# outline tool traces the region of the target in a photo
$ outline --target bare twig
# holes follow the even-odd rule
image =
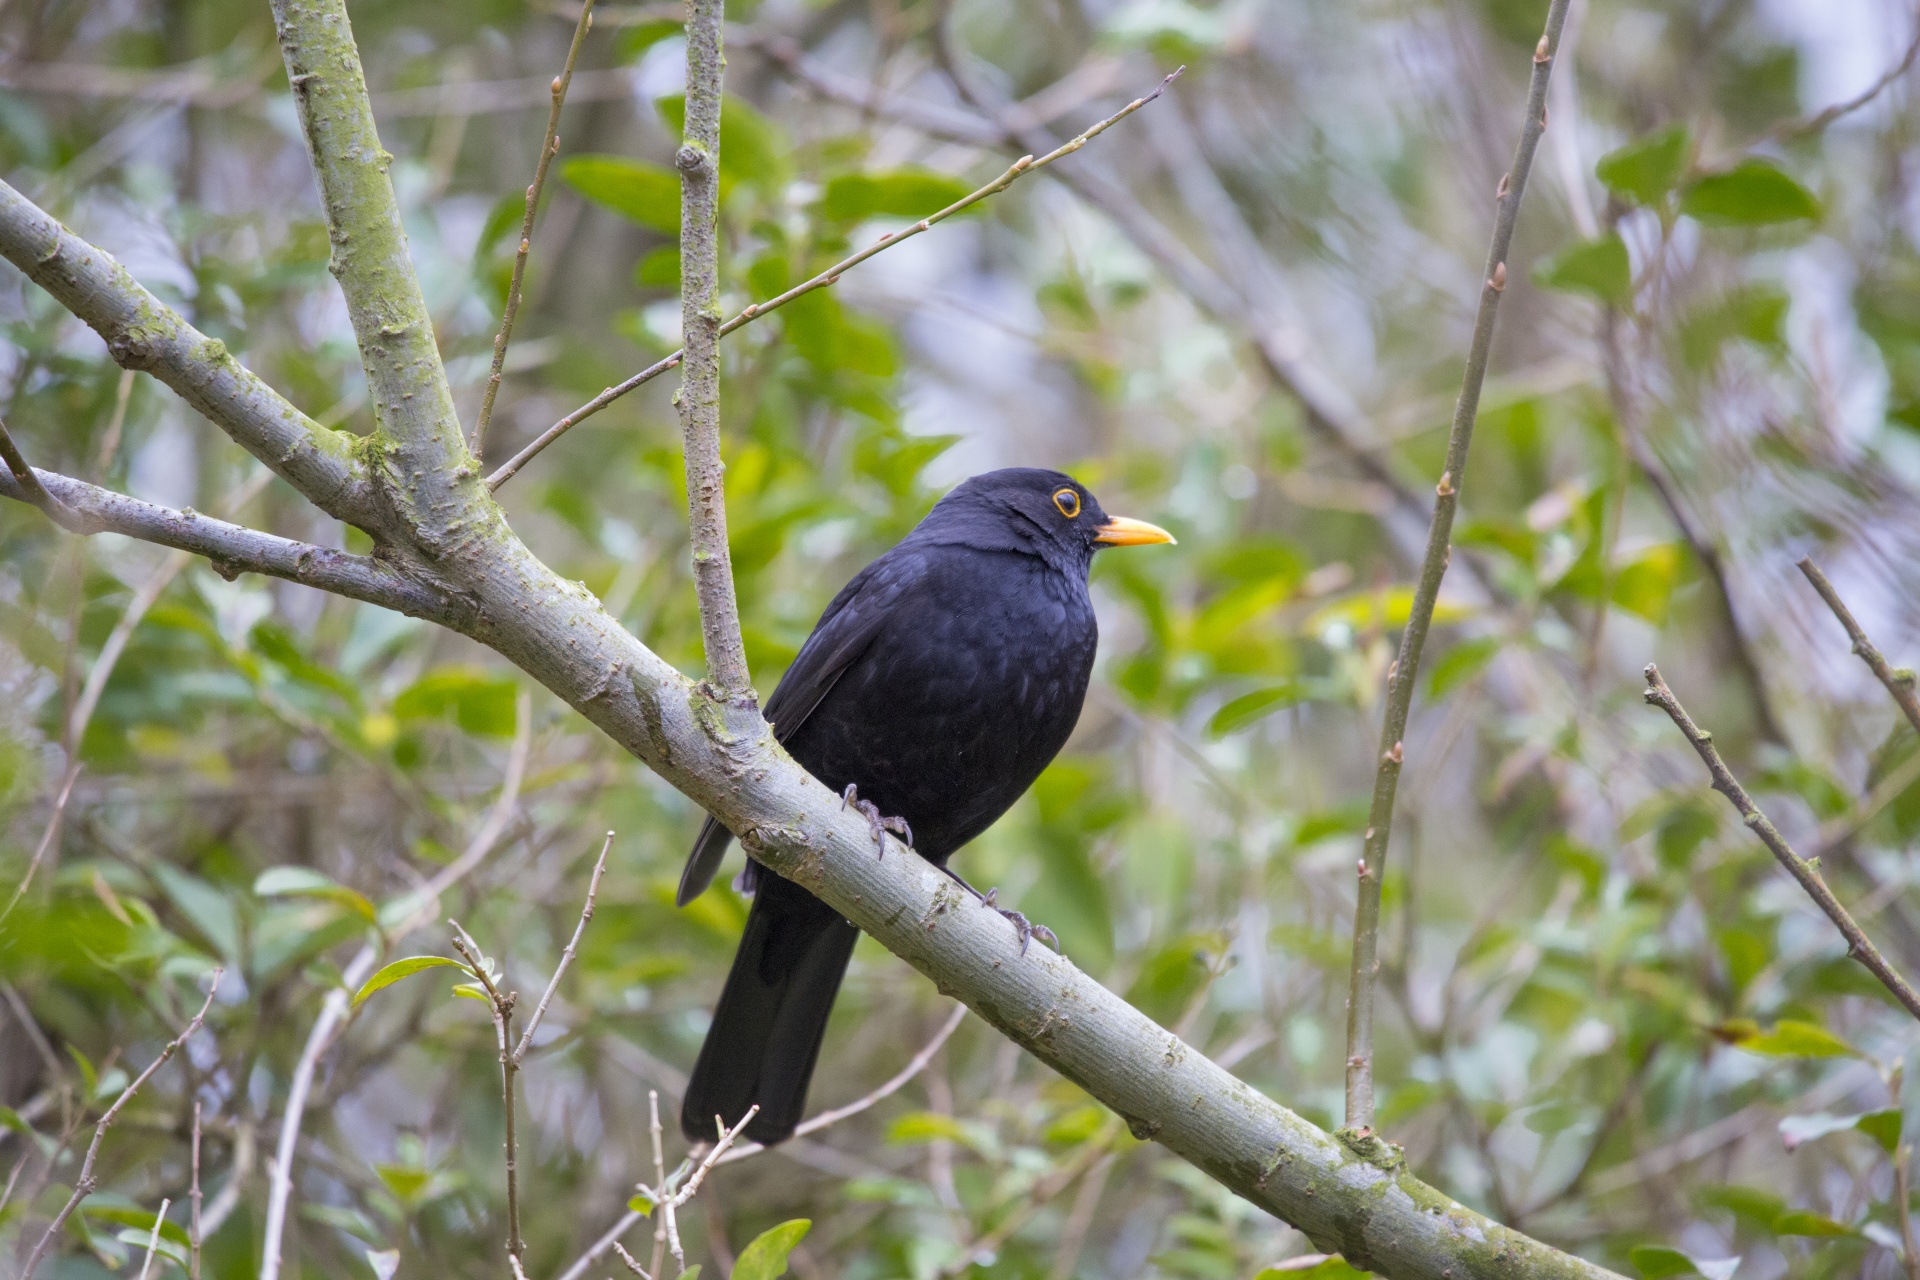
[[[562,109],[584,39],[592,24],[593,0],[584,0],[562,72],[551,83],[551,104],[547,127],[538,158],[533,182],[528,186],[522,228],[484,396],[476,418],[471,445],[475,458],[483,458],[485,443],[519,306],[537,207],[552,162],[559,148],[558,128]]]
[[[1709,770],[1713,789],[1724,795],[1754,832],[1834,924],[1848,942],[1848,953],[1872,973],[1916,1019],[1920,1019],[1920,995],[1884,958],[1829,889],[1816,865],[1801,858],[1760,810],[1721,759],[1709,733],[1696,726],[1662,678],[1655,665],[1649,663],[1644,672],[1648,685],[1644,695],[1647,701],[1668,713]]]
[[[544,1016],[565,972],[574,960],[577,948],[588,922],[592,919],[595,899],[606,861],[615,833],[610,829],[606,835],[591,876],[584,907],[574,933],[562,954],[548,985],[534,1009],[513,1052],[513,1059],[516,1065],[523,1060],[531,1045],[536,1030]]]
[[[202,1006],[179,1036],[167,1044],[150,1064],[126,1087],[97,1123],[92,1140],[87,1150],[73,1191],[29,1255],[19,1276],[19,1280],[29,1280],[77,1207],[97,1186],[94,1170],[95,1162],[107,1132],[118,1118],[122,1109],[148,1080],[199,1030],[218,990],[223,970],[216,967],[212,972],[207,995]]]
[[[171,1203],[168,1199],[163,1198],[160,1208],[156,1215],[150,1234],[141,1268],[137,1280],[148,1280],[162,1225]]]
[[[503,1098],[505,1187],[508,1219],[506,1251],[517,1273],[520,1256],[525,1247],[519,1231],[519,1209],[517,1176],[516,1113],[516,1083],[518,1056],[514,1053],[511,1021],[517,1001],[517,992],[501,990],[490,975],[485,955],[457,920],[449,920],[457,934],[452,943],[485,993],[497,1034]]]
[[[640,1265],[636,1259],[617,1241],[612,1241],[611,1246],[631,1273],[640,1277],[644,1280],[652,1280],[650,1273]]]
[[[1852,651],[1862,659],[1898,705],[1910,725],[1920,733],[1920,695],[1916,691],[1916,675],[1911,669],[1892,667],[1862,629],[1823,572],[1810,558],[1802,558],[1797,565],[1846,630],[1852,642]]]
[[[808,293],[837,283],[841,275],[855,266],[1010,187],[1015,181],[1081,149],[1093,138],[1159,97],[1183,68],[1170,74],[1154,89],[1038,158],[1023,157],[994,179],[945,208],[897,232],[885,233],[877,241],[776,297],[750,305],[720,326],[719,335],[725,336]],[[618,399],[678,365],[685,349],[671,354],[619,384],[610,387],[548,429],[487,478],[488,488],[497,490],[536,455],[571,428]]]
[[[1346,1126],[1352,1130],[1371,1130],[1374,1115],[1373,1037],[1380,902],[1396,792],[1404,758],[1404,736],[1420,662],[1442,580],[1451,557],[1451,534],[1500,301],[1508,280],[1507,255],[1537,146],[1545,127],[1545,100],[1556,48],[1569,0],[1553,0],[1535,53],[1522,130],[1509,173],[1503,178],[1472,342],[1449,435],[1445,466],[1436,488],[1437,496],[1425,551],[1398,657],[1391,670],[1373,792],[1361,859],[1350,972],[1346,1064]]]
[[[655,1175],[655,1195],[651,1197],[657,1201],[661,1198],[666,1182],[663,1147],[663,1132],[659,1114],[657,1090],[649,1090],[649,1127]],[[663,1213],[656,1221],[650,1271],[655,1276],[661,1274],[666,1256],[668,1223]]]
[[[865,1111],[898,1091],[921,1073],[964,1020],[968,1010],[965,1005],[956,1005],[951,1014],[925,1046],[914,1055],[902,1069],[891,1078],[861,1098],[810,1118],[796,1127],[793,1137],[804,1137]],[[750,1142],[735,1147],[721,1163],[729,1163],[754,1156],[767,1149],[762,1144]]]
[[[1828,107],[1804,119],[1785,123],[1768,132],[1764,140],[1789,140],[1820,132],[1839,119],[1865,107],[1910,70],[1920,58],[1920,29],[1917,29],[1900,60],[1865,89],[1854,97]]]
[[[202,1127],[202,1103],[196,1098],[194,1105],[191,1139],[190,1168],[189,1273],[189,1280],[200,1280],[202,1234],[201,1229],[202,1196],[200,1176],[200,1162]]]
[[[958,1005],[929,1042],[893,1077],[862,1098],[809,1119],[795,1129],[795,1138],[802,1138],[862,1112],[895,1093],[922,1072],[967,1015],[967,1006]],[[629,1210],[557,1279],[580,1280],[592,1262],[609,1249],[616,1247],[618,1239],[648,1215]],[[736,1143],[713,1160],[714,1164],[727,1164],[752,1157],[768,1150],[761,1143]],[[656,1094],[652,1095],[651,1127],[655,1138],[656,1185],[664,1184],[666,1177],[660,1144]],[[660,1239],[664,1246],[664,1224],[659,1224]]]

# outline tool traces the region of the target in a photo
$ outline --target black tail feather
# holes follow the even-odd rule
[[[705,820],[690,852],[676,895],[676,906],[684,906],[704,892],[714,877],[733,838],[732,832],[709,815]]]
[[[768,872],[762,876],[736,956],[690,1080],[682,1107],[682,1131],[691,1142],[714,1140],[716,1115],[731,1128],[756,1102],[761,1109],[743,1135],[767,1146],[789,1138],[802,1117],[810,1080],[837,992],[859,932],[833,909],[793,883]]]

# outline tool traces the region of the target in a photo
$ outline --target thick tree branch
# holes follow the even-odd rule
[[[332,247],[329,265],[343,292],[366,373],[383,467],[404,480],[390,490],[417,540],[430,547],[456,535],[473,500],[473,460],[461,430],[426,305],[420,291],[388,172],[392,158],[381,146],[344,0],[273,0],[272,9],[289,80],[315,167]]]
[[[744,650],[729,549],[720,438],[720,403],[719,208],[720,121],[725,60],[723,53],[723,0],[687,0],[684,137],[676,156],[681,182],[681,307],[683,338],[682,385],[675,398],[681,420],[693,571],[709,682],[723,700],[753,702],[753,692]]]
[[[119,262],[72,233],[6,183],[0,181],[0,253],[102,337],[118,365],[151,373],[325,512],[366,529],[377,523],[363,468],[356,457],[354,437],[316,424],[243,366],[217,340],[206,337],[135,281]]]
[[[1825,883],[1817,866],[1800,857],[1759,809],[1722,760],[1712,741],[1712,735],[1695,724],[1661,677],[1655,665],[1649,664],[1643,671],[1649,687],[1644,691],[1645,701],[1666,711],[1710,772],[1713,789],[1722,793],[1776,858],[1826,914],[1847,941],[1849,955],[1860,962],[1916,1019],[1920,1019],[1920,994],[1885,959]]]
[[[261,573],[459,628],[468,610],[454,593],[434,587],[382,560],[287,539],[187,510],[176,510],[106,490],[66,476],[35,469],[34,474],[41,487],[70,514],[69,532],[84,534],[111,532],[204,556],[222,576],[230,579],[243,572]],[[37,506],[28,489],[10,474],[0,472],[0,496]]]
[[[1346,1067],[1346,1126],[1365,1135],[1374,1119],[1373,1038],[1380,904],[1397,786],[1404,762],[1404,736],[1422,653],[1452,549],[1450,540],[1500,302],[1508,280],[1507,256],[1538,143],[1546,127],[1546,95],[1555,53],[1568,8],[1568,0],[1552,0],[1535,54],[1520,136],[1509,172],[1501,181],[1474,331],[1451,428],[1426,547],[1397,658],[1391,669],[1372,797],[1360,864],[1350,975]]]

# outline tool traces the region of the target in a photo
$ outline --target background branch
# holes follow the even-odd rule
[[[218,990],[223,970],[217,967],[212,970],[207,994],[202,1006],[182,1032],[165,1046],[149,1065],[126,1086],[97,1123],[72,1193],[28,1256],[19,1275],[19,1280],[29,1280],[74,1211],[84,1199],[96,1189],[94,1168],[104,1138],[124,1107],[150,1078],[199,1030]]]
[[[1666,711],[1710,771],[1713,789],[1724,795],[1747,824],[1834,924],[1848,943],[1848,954],[1861,963],[1916,1019],[1920,1019],[1920,995],[1886,960],[1828,888],[1817,866],[1800,857],[1759,809],[1721,759],[1709,733],[1697,727],[1661,677],[1655,665],[1649,663],[1644,672],[1648,685],[1644,695],[1647,702]]]
[[[1916,692],[1916,675],[1911,669],[1892,667],[1860,626],[1824,573],[1810,558],[1802,558],[1796,563],[1848,633],[1854,653],[1859,656],[1885,688],[1916,732],[1920,732],[1920,696]]]
[[[1507,256],[1538,143],[1545,128],[1546,95],[1556,48],[1567,13],[1568,0],[1553,0],[1535,53],[1520,137],[1508,172],[1502,180],[1471,345],[1448,438],[1445,467],[1438,482],[1429,536],[1396,660],[1389,672],[1387,696],[1359,875],[1349,985],[1346,1066],[1346,1126],[1352,1130],[1370,1130],[1374,1121],[1374,1024],[1380,906],[1397,786],[1404,762],[1404,736],[1423,650],[1452,550],[1451,535],[1500,303],[1508,279]]]
[[[485,443],[519,306],[536,213],[552,160],[557,154],[559,143],[558,128],[562,110],[586,34],[591,27],[594,0],[584,0],[562,71],[552,82],[550,112],[532,183],[527,187],[525,211],[500,326],[494,343],[493,356],[484,395],[473,429],[471,449],[476,459],[484,458]]]

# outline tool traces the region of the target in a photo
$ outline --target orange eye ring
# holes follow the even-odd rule
[[[1078,492],[1071,488],[1063,488],[1054,492],[1052,496],[1053,503],[1063,516],[1069,519],[1077,518],[1081,510],[1081,501]]]

